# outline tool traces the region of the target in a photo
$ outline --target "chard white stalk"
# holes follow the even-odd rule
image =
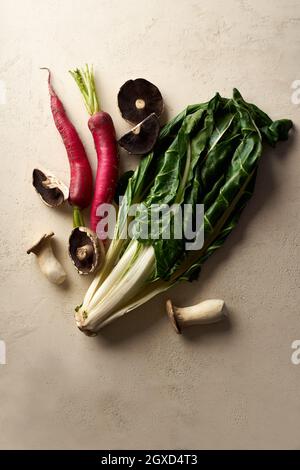
[[[108,249],[106,256],[105,262],[103,266],[99,272],[95,277],[87,291],[82,304],[80,310],[84,311],[89,305],[93,297],[101,283],[104,282],[107,277],[112,270],[117,260],[119,255],[120,249],[124,243],[124,240],[120,239],[117,240],[113,239]]]
[[[123,275],[126,270],[130,264],[136,253],[138,248],[138,243],[135,239],[129,246],[121,258],[119,263],[115,266],[110,274],[104,281],[100,286],[96,292],[87,306],[90,312],[117,284],[116,284]]]
[[[92,299],[86,310],[80,309],[80,313],[77,317],[77,323],[80,328],[84,330],[95,332],[102,328],[105,320],[109,320],[110,315],[114,316],[122,306],[127,305],[125,310],[128,310],[128,303],[143,287],[154,271],[155,265],[155,256],[153,246],[141,246],[138,242],[134,241],[125,252],[116,266],[100,287]],[[130,264],[130,260],[134,257],[138,250],[138,256]]]

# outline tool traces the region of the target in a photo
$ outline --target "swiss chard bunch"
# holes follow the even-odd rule
[[[273,146],[280,140],[287,140],[292,121],[286,119],[275,121],[253,104],[245,102],[238,90],[234,89],[232,99],[223,98],[218,93],[209,102],[189,106],[162,128],[158,141],[153,151],[142,160],[129,181],[118,215],[114,238],[110,245],[104,265],[93,281],[82,304],[77,310],[76,318],[78,326],[88,333],[95,333],[107,323],[140,305],[180,280],[193,280],[197,277],[204,261],[223,244],[226,238],[236,225],[242,211],[253,192],[258,163],[262,153],[264,139]],[[201,229],[204,233],[204,243],[200,249],[186,250],[186,239],[174,237],[176,208],[186,206],[190,209],[182,220],[182,228],[197,217],[198,204],[204,204],[204,217]],[[154,208],[163,205],[173,209],[171,218],[167,212],[169,222],[165,224],[163,218],[151,232],[151,236],[143,237],[143,227],[150,227]],[[123,236],[129,221],[134,223],[133,235],[129,238]],[[134,204],[138,205],[134,216],[130,215],[129,208]],[[162,236],[167,227],[171,237]]]

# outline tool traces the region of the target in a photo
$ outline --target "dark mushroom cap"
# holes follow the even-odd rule
[[[38,254],[41,249],[48,240],[54,236],[54,232],[50,232],[42,235],[37,242],[34,243],[34,245],[32,245],[32,247],[27,250],[27,254],[34,253],[34,254]]]
[[[52,176],[48,175],[42,171],[38,169],[34,169],[32,176],[32,183],[37,192],[45,204],[51,207],[57,207],[61,205],[68,197],[68,190],[66,186],[60,181],[56,178]]]
[[[119,145],[129,152],[130,154],[141,155],[148,153],[152,150],[157,140],[159,134],[160,128],[159,120],[155,113],[152,113],[145,119],[140,123],[119,139]]]
[[[99,266],[104,257],[104,248],[102,243],[94,232],[85,227],[77,227],[73,229],[69,238],[69,254],[75,267],[80,274],[88,274],[94,272]]]
[[[150,82],[142,78],[138,78],[134,80],[129,80],[123,84],[118,93],[118,105],[123,118],[128,121],[134,124],[137,124],[145,119],[149,114],[154,113],[159,117],[163,110],[163,98],[158,88]]]
[[[174,309],[172,301],[169,298],[166,302],[166,311],[171,323],[177,334],[181,334],[181,330],[180,326],[177,321],[175,311],[174,313]]]

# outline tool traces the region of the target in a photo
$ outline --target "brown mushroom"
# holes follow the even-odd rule
[[[42,200],[47,206],[52,207],[56,207],[60,206],[63,202],[67,200],[69,195],[69,191],[66,185],[61,181],[49,172],[45,173],[45,172],[39,169],[35,168],[32,174],[32,184]]]
[[[150,82],[142,78],[138,78],[134,80],[129,80],[123,84],[118,93],[118,105],[123,118],[128,121],[134,124],[138,124],[151,114],[155,113],[158,118],[163,110],[163,98],[158,88]]]
[[[66,278],[66,274],[62,266],[56,258],[53,252],[51,244],[51,239],[54,235],[54,232],[50,232],[42,235],[36,243],[32,247],[27,250],[27,254],[32,253],[36,255],[40,268],[43,273],[48,279],[51,282],[58,285],[63,283]]]
[[[155,144],[159,134],[160,127],[159,120],[154,112],[147,117],[140,123],[133,128],[119,139],[119,145],[125,149],[128,153],[138,155],[143,155],[151,151]]]
[[[93,231],[85,227],[77,227],[72,230],[69,239],[69,254],[73,263],[79,274],[89,274],[94,272],[101,264],[105,255],[104,247],[102,242]]]

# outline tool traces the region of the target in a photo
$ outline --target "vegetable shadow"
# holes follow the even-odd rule
[[[124,315],[115,321],[100,330],[96,338],[100,342],[106,341],[105,342],[113,346],[118,343],[130,342],[132,338],[143,333],[143,331],[152,329],[154,334],[157,332],[163,320],[168,321],[164,306],[165,302],[162,296],[155,297],[145,304]]]
[[[198,280],[190,283],[184,282],[171,288],[166,292],[157,296],[145,304],[120,318],[100,331],[97,338],[100,342],[104,340],[109,344],[122,343],[128,341],[133,337],[140,334],[146,329],[151,328],[157,331],[162,320],[168,321],[165,310],[165,300],[170,297],[176,305],[185,306],[200,302],[199,291],[204,301],[206,297],[204,284],[214,277],[217,284],[217,273],[230,258],[234,250],[239,249],[239,244],[247,239],[247,229],[263,207],[271,203],[274,190],[284,183],[279,178],[275,178],[274,169],[276,159],[286,159],[295,143],[296,137],[296,132],[293,128],[288,141],[278,143],[276,148],[265,147],[258,171],[254,193],[243,212],[236,227],[228,237],[223,246],[210,258],[204,264]],[[199,341],[203,335],[220,335],[229,334],[234,328],[234,317],[238,316],[239,312],[234,312],[234,306],[230,307],[230,297],[227,303],[225,298],[228,314],[225,320],[215,324],[194,326],[185,329],[182,338],[186,341]],[[198,301],[194,298],[199,297]]]
[[[170,119],[170,111],[168,106],[165,102],[164,105],[163,111],[160,117],[160,122],[162,128]]]

